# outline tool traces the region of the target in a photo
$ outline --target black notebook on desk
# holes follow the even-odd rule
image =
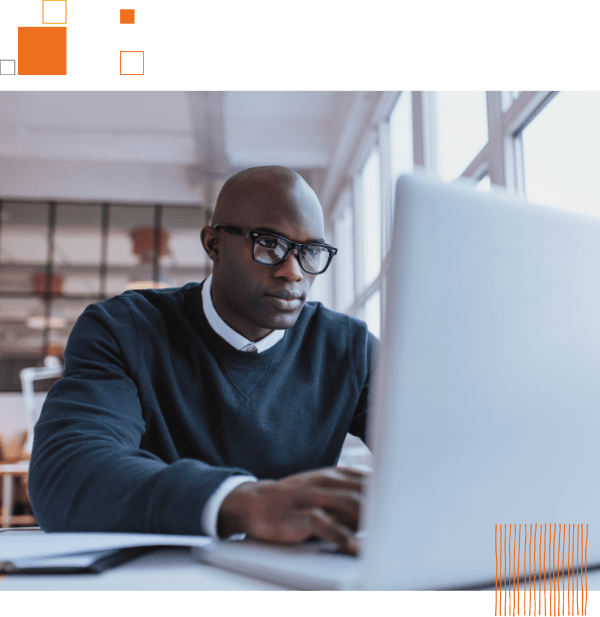
[[[41,574],[45,575],[54,574],[96,574],[127,562],[135,558],[157,549],[159,546],[143,546],[141,547],[132,547],[94,551],[45,557],[28,557],[6,561],[0,561],[0,574]]]
[[[0,574],[40,574],[44,575],[53,574],[96,574],[117,566],[156,549],[158,546],[130,546],[97,550],[83,550],[79,552],[72,552],[35,556],[17,556],[7,559],[0,558]],[[12,535],[21,533],[29,535],[36,532],[43,534],[42,530],[38,528],[14,528],[0,530],[6,534]]]
[[[160,546],[130,546],[126,548],[114,549],[67,555],[60,555],[49,557],[29,557],[12,561],[0,561],[0,574],[98,574],[104,571],[161,548]]]

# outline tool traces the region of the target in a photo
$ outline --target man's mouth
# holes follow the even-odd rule
[[[276,306],[280,309],[286,311],[292,311],[296,309],[301,305],[302,301],[302,296],[291,294],[284,294],[278,295],[266,294]]]

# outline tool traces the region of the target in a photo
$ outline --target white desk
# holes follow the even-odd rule
[[[600,591],[600,570],[592,570],[587,572],[587,588],[588,592],[593,591]],[[546,578],[546,591],[550,591],[550,582],[548,578]],[[559,586],[562,591],[562,577],[561,575]],[[495,587],[491,587],[484,591],[494,591]],[[523,583],[520,583],[519,589],[524,590]],[[508,590],[508,573],[506,579],[506,587]],[[567,580],[565,577],[565,593],[567,589]],[[585,574],[583,580],[583,587],[585,591]],[[530,585],[533,592],[533,578]],[[544,579],[542,579],[542,591],[544,588]],[[528,591],[529,589],[529,583],[524,587]],[[504,577],[502,580],[502,587],[504,590]],[[498,582],[498,589],[500,589],[500,585]],[[537,588],[539,591],[539,584]]]
[[[0,592],[9,590],[18,591],[34,590],[45,591],[94,591],[127,591],[150,590],[162,591],[203,590],[225,591],[234,590],[280,590],[285,588],[200,563],[191,558],[189,549],[160,549],[99,574],[61,575],[8,575],[0,576]]]
[[[283,590],[287,588],[263,581],[231,572],[195,561],[191,556],[188,548],[171,548],[158,550],[99,574],[63,575],[0,575],[0,591],[28,591],[32,590],[47,591],[138,591],[144,590],[167,591],[224,591]],[[600,570],[588,571],[588,591],[600,591]]]

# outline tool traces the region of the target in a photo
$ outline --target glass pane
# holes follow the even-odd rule
[[[142,227],[154,227],[154,212],[152,207],[142,206],[111,206],[109,217],[109,229],[107,247],[107,258],[108,270],[106,284],[106,293],[108,297],[122,293],[127,290],[131,271],[141,261],[134,253],[134,244],[130,234],[131,230]]]
[[[574,210],[600,215],[600,187],[597,178],[600,167],[600,121],[598,114],[600,103],[600,92],[560,92],[522,132],[525,185],[527,197],[532,201]]]
[[[390,133],[391,166],[392,186],[392,195],[394,196],[396,182],[399,176],[405,174],[410,173],[414,170],[413,157],[413,130],[412,111],[411,92],[403,92],[395,106],[389,119]]]
[[[191,281],[199,282],[205,279],[212,269],[212,264],[201,245],[200,238],[200,232],[205,223],[205,212],[199,207],[188,207],[164,206],[162,213],[162,225],[168,234],[168,255],[162,259],[162,264],[167,270],[172,286],[181,286]]]
[[[15,356],[0,358],[0,392],[8,392],[19,393],[17,400],[21,400],[22,387],[19,374],[22,369],[41,365],[41,357],[37,349],[31,353],[24,352],[15,357]],[[25,419],[22,411],[20,407],[13,409],[3,409],[3,433],[2,437],[7,440],[16,440],[12,443],[18,442],[17,435],[26,428]],[[39,382],[34,382],[34,390],[37,383]]]
[[[36,298],[5,298],[0,298],[0,356],[16,356],[22,353],[36,355],[42,347],[42,340],[41,331],[32,329],[27,326],[27,318],[36,311],[43,310],[42,302]]]
[[[5,292],[26,292],[32,290],[32,275],[33,273],[44,269],[44,265],[35,266],[15,265],[9,265],[5,263],[0,270],[0,291]]]
[[[445,181],[451,181],[460,176],[486,143],[488,139],[487,122],[487,107],[485,90],[477,92],[437,92],[438,127],[439,131],[439,170],[441,178]]]
[[[0,261],[4,264],[35,264],[41,266],[46,264],[48,242],[47,238],[48,208],[47,204],[4,202],[2,208],[2,225],[0,239]]]
[[[24,325],[21,327],[12,327],[9,341],[2,341],[0,344],[0,349],[2,349],[2,356],[6,358],[24,357],[31,359],[28,366],[40,366],[39,360],[43,357],[44,335],[43,330],[33,330]]]
[[[99,293],[100,289],[99,267],[101,256],[101,207],[93,205],[74,205],[58,204],[57,209],[54,260],[56,272],[64,276],[64,295],[94,295]]]
[[[0,289],[4,292],[32,293],[32,297],[5,297],[0,300],[0,355],[10,360],[17,358],[27,358],[26,365],[31,366],[38,364],[42,355],[43,339],[43,330],[31,326],[43,325],[45,313],[43,300],[33,295],[32,275],[37,272],[44,272],[46,267],[48,240],[48,203],[29,203],[5,202],[3,206],[2,223],[2,233],[0,241],[0,251],[2,255],[2,267],[0,271]]]
[[[335,241],[338,252],[333,262],[336,276],[336,309],[341,312],[348,311],[354,300],[354,268],[353,259],[354,255],[353,246],[354,245],[353,238],[354,229],[353,222],[353,213],[349,194],[345,193],[342,198],[346,203],[341,214],[335,223]]]
[[[365,321],[368,326],[368,328],[375,336],[380,337],[380,299],[381,297],[380,290],[377,290],[369,297],[365,304],[364,309]]]
[[[363,169],[362,176],[362,251],[364,259],[364,287],[368,287],[378,275],[381,265],[381,191],[380,158],[379,149],[374,149],[368,158]]]
[[[55,330],[54,337],[56,342],[64,348],[69,335],[77,319],[89,304],[95,300],[82,300],[65,297],[54,300],[52,307],[54,311],[65,321],[65,327]]]

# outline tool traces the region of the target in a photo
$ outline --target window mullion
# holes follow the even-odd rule
[[[491,183],[497,185],[507,187],[513,191],[515,187],[512,151],[512,138],[508,138],[510,143],[505,143],[505,138],[502,128],[502,96],[500,91],[487,91],[487,98],[488,135],[489,157],[489,174]]]
[[[362,288],[364,280],[364,265],[365,261],[363,254],[365,248],[362,241],[361,234],[362,226],[364,223],[364,214],[361,194],[362,184],[362,179],[360,174],[356,174],[353,179],[353,191],[352,195],[353,201],[353,230],[354,290],[355,300],[352,306],[352,314],[356,317],[360,318],[360,312],[356,310],[358,309],[356,301],[357,295]]]

